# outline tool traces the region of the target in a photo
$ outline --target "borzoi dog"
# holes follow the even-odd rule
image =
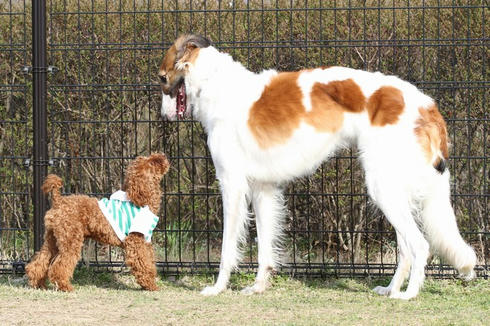
[[[248,70],[229,55],[219,51],[205,38],[195,35],[185,35],[178,38],[163,58],[158,75],[163,93],[162,113],[170,119],[189,115],[189,111],[202,123],[208,135],[208,144],[222,191],[224,214],[224,227],[220,269],[215,285],[207,287],[200,293],[207,295],[215,295],[226,289],[231,273],[240,260],[240,245],[245,239],[250,201],[255,212],[258,242],[258,271],[254,285],[244,289],[244,293],[261,293],[267,288],[269,275],[279,264],[280,240],[284,207],[281,186],[286,182],[311,173],[340,147],[353,142],[357,145],[361,162],[365,171],[368,193],[395,229],[399,248],[399,262],[391,283],[386,287],[375,287],[374,292],[394,298],[409,299],[417,295],[425,277],[424,271],[430,250],[442,256],[467,279],[473,278],[476,256],[472,248],[465,243],[459,232],[450,200],[449,172],[447,168],[448,148],[446,125],[433,100],[419,91],[416,87],[396,77],[341,67],[330,67],[280,73],[271,69],[258,74]],[[409,282],[405,291],[400,291],[400,287],[409,276]]]

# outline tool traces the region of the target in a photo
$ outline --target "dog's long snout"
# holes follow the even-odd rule
[[[176,120],[176,97],[173,98],[169,95],[164,94],[166,93],[162,93],[161,111],[161,115],[164,120],[166,120],[171,121]]]

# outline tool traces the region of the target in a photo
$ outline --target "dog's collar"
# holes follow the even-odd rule
[[[179,119],[182,119],[187,108],[186,99],[186,93],[185,82],[182,82],[177,91],[176,100],[176,112]]]

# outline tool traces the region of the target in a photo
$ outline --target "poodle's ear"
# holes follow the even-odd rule
[[[127,194],[128,198],[137,206],[146,206],[150,193],[146,175],[150,171],[146,168],[147,164],[147,158],[140,156],[133,160],[127,168],[126,173],[123,189]]]
[[[156,153],[154,154],[153,154],[149,157],[148,162],[150,164],[159,171],[162,175],[167,173],[168,170],[170,166],[170,164],[168,160],[164,154]]]
[[[136,206],[142,207],[148,205],[149,202],[151,197],[151,192],[149,188],[144,186],[141,186],[141,184],[131,183],[127,186],[126,191],[129,198]]]

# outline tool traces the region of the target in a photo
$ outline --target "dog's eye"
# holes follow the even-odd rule
[[[160,75],[160,79],[162,83],[166,83],[167,82],[167,78],[166,75],[162,75],[161,77]]]

